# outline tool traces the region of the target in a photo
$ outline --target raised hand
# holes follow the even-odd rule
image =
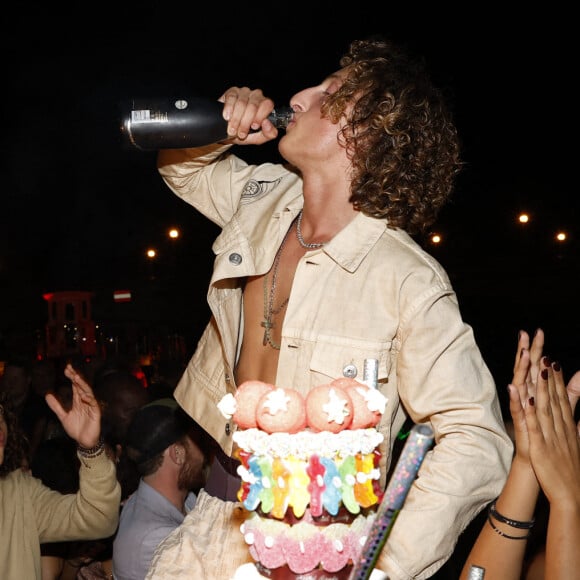
[[[544,345],[544,333],[542,329],[538,328],[535,333],[531,345],[528,333],[522,330],[519,333],[518,345],[513,369],[514,375],[512,382],[518,389],[522,398],[522,405],[531,396],[535,396],[535,387],[540,369]],[[524,352],[528,352],[528,360],[522,363],[521,359]],[[526,388],[524,389],[524,383]]]
[[[101,428],[101,410],[90,386],[70,364],[65,367],[64,375],[72,381],[72,404],[70,410],[66,410],[55,396],[51,393],[46,394],[46,401],[51,410],[56,414],[67,434],[76,441],[80,446],[88,449],[96,446],[99,440]]]
[[[519,459],[529,462],[529,444],[524,410],[528,403],[529,399],[535,395],[537,382],[543,353],[544,341],[544,334],[542,329],[537,329],[531,344],[528,333],[522,330],[520,331],[514,364],[512,381],[508,388],[510,403],[510,412],[514,428],[516,454]]]
[[[580,483],[580,436],[573,414],[573,406],[569,397],[577,398],[580,373],[576,373],[566,389],[560,366],[557,362],[544,367],[539,376],[536,396],[525,409],[529,437],[531,462],[538,481],[550,504],[550,511],[546,545],[545,578],[566,579],[576,577],[580,566]]]
[[[572,500],[576,505],[580,504],[580,444],[572,407],[568,396],[569,392],[565,385],[561,368],[558,363],[552,363],[541,370],[538,380],[536,396],[524,410],[530,443],[530,456],[535,473],[542,488],[551,505],[559,500],[564,501]],[[571,381],[572,389],[576,388],[580,373],[576,373],[574,382]]]

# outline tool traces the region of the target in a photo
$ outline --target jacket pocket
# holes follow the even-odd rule
[[[319,335],[313,350],[310,366],[311,371],[319,375],[323,375],[330,380],[346,377],[362,381],[363,377],[365,359],[378,359],[378,383],[387,383],[391,369],[391,357],[392,341],[370,341],[354,339],[350,337],[344,338],[333,336]]]

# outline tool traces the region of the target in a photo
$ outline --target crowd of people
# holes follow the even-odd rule
[[[2,505],[9,501],[13,510],[3,510],[4,517],[23,510],[11,525],[11,533],[23,527],[24,518],[34,513],[37,519],[26,520],[25,560],[17,544],[9,546],[3,559],[2,578],[20,577],[24,573],[43,580],[145,579],[156,549],[171,532],[180,528],[206,482],[213,450],[203,432],[183,411],[172,396],[152,399],[133,374],[117,370],[107,374],[106,384],[117,384],[113,398],[102,398],[95,407],[90,388],[71,366],[66,369],[71,391],[60,385],[59,400],[48,397],[47,407],[61,428],[48,430],[32,455],[28,436],[23,433],[12,399],[15,387],[14,376],[25,376],[30,368],[20,359],[7,365],[9,372],[0,379],[0,484]],[[509,386],[510,416],[506,418],[515,439],[515,452],[505,485],[497,498],[484,510],[485,522],[466,559],[459,553],[453,555],[455,568],[447,567],[447,576],[435,573],[435,578],[454,578],[459,565],[462,580],[481,578],[528,580],[573,578],[580,563],[577,547],[580,534],[580,424],[575,417],[576,404],[580,396],[580,371],[565,384],[563,368],[543,353],[544,333],[538,328],[531,343],[525,330],[519,333],[513,378]],[[62,522],[75,512],[69,500],[79,492],[79,483],[89,475],[80,468],[84,461],[89,466],[99,456],[110,467],[107,457],[115,466],[118,489],[110,495],[121,516],[116,528],[116,513],[104,497],[114,531],[109,535],[98,530],[105,523],[93,513],[75,514],[85,526],[90,517],[89,531],[79,532],[73,523],[63,528]],[[100,419],[103,454],[99,452],[99,438],[88,452],[76,437],[85,424],[75,427],[73,416],[91,405]],[[74,392],[80,384],[84,389],[75,402]],[[15,497],[13,480],[23,487]],[[91,497],[91,488],[80,501]],[[96,440],[94,434],[89,439],[86,445]],[[102,466],[96,476],[103,478]],[[103,397],[107,388],[98,390]],[[37,543],[41,551],[34,554]]]
[[[365,358],[378,360],[378,387],[389,402],[378,428],[384,436],[380,464],[384,486],[399,432],[408,422],[429,424],[435,440],[375,567],[391,580],[435,578],[453,558],[460,536],[481,513],[487,516],[468,556],[459,563],[462,579],[568,579],[577,573],[580,535],[580,443],[574,412],[580,393],[579,372],[565,385],[562,368],[544,354],[544,332],[520,332],[510,392],[510,418],[502,415],[496,385],[476,343],[472,328],[463,320],[457,297],[444,268],[414,239],[433,224],[450,197],[461,166],[459,138],[449,108],[421,62],[382,38],[353,41],[335,69],[317,85],[299,91],[290,100],[294,115],[277,147],[286,163],[247,164],[232,147],[267,143],[280,135],[268,118],[275,104],[258,89],[231,86],[220,97],[229,138],[197,149],[160,150],[157,167],[168,188],[222,229],[213,246],[216,257],[207,297],[212,317],[171,396],[157,398],[128,372],[105,367],[88,378],[67,365],[64,382],[39,381],[35,404],[21,389],[31,392],[31,375],[10,362],[3,371],[0,423],[0,494],[2,535],[11,539],[0,548],[0,578],[63,579],[65,564],[76,563],[76,578],[154,579],[167,578],[231,579],[250,556],[239,527],[238,479],[231,424],[225,424],[215,403],[251,378],[304,391],[336,377],[361,378]],[[51,465],[38,466],[51,434],[71,439],[58,454],[69,459],[68,481],[42,483]],[[526,550],[535,526],[534,515],[542,493],[549,508],[542,549]],[[44,547],[49,542],[64,542],[62,549]],[[513,442],[505,426],[513,423]]]
[[[0,518],[3,538],[14,532],[14,540],[5,544],[0,556],[0,578],[36,578],[43,580],[91,580],[111,578],[136,580],[144,577],[152,552],[161,538],[178,525],[195,502],[197,493],[204,481],[211,450],[203,433],[177,405],[166,384],[146,385],[123,364],[101,364],[95,374],[87,366],[84,370],[93,382],[94,388],[70,365],[65,368],[62,382],[58,377],[57,361],[46,360],[38,361],[17,357],[7,360],[0,381],[0,454],[0,504],[11,503],[12,509],[3,510]],[[91,409],[91,429],[98,429],[96,443],[85,446],[84,442],[92,433],[78,435],[85,425],[69,427],[75,416],[81,416]],[[54,382],[44,381],[43,397],[34,387],[32,377],[40,367]],[[114,493],[101,482],[105,466],[108,486],[114,485]],[[34,420],[23,415],[30,408],[35,408]],[[96,492],[104,494],[98,503],[93,500]],[[116,540],[121,546],[114,557]],[[22,487],[17,495],[14,490],[15,485]],[[114,560],[119,568],[113,573]],[[82,397],[75,393],[82,388]]]

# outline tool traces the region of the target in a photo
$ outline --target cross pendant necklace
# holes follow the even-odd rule
[[[267,320],[263,320],[260,325],[265,328],[264,329],[263,346],[266,346],[271,340],[271,335],[270,337],[271,329],[272,331],[274,325],[271,321]]]
[[[272,331],[274,327],[273,317],[279,314],[287,305],[289,301],[289,296],[276,308],[273,307],[274,303],[279,267],[282,252],[292,226],[291,226],[285,236],[276,254],[271,270],[271,284],[268,291],[268,274],[265,274],[263,279],[264,297],[264,319],[260,324],[264,329],[263,346],[269,345],[276,350],[280,350],[281,345],[274,342],[272,335]]]

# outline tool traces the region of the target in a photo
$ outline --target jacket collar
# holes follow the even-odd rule
[[[384,233],[387,228],[387,221],[370,217],[358,212],[354,219],[329,242],[321,249],[347,271],[354,272],[358,267]]]
[[[347,271],[354,272],[387,229],[387,221],[383,219],[372,218],[358,212],[353,220],[330,241],[317,251],[324,252],[343,268]],[[302,209],[302,204],[288,204],[287,211],[291,215],[290,224]]]
[[[271,215],[269,224],[258,228],[255,222],[243,231],[240,223],[234,219],[215,240],[213,247],[215,254],[229,256],[231,252],[243,252],[247,258],[251,256],[250,262],[245,262],[242,272],[238,272],[239,275],[246,275],[250,272],[259,272],[268,268],[271,264],[280,243],[264,244],[264,239],[273,240],[277,238],[281,241],[285,233],[302,208],[302,197],[290,201],[282,211],[278,211]],[[312,261],[322,251],[348,272],[354,272],[387,229],[387,221],[370,217],[358,212],[354,219],[329,242],[320,249],[312,252]]]

